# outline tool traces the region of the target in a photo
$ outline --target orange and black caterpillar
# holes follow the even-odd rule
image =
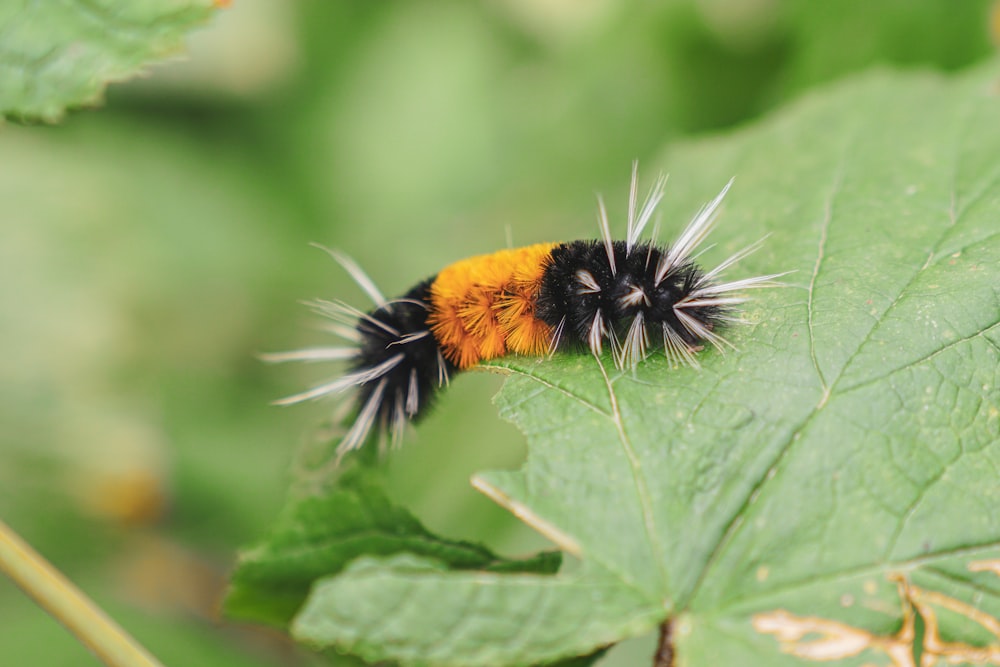
[[[468,258],[449,266],[396,299],[386,300],[367,275],[348,257],[329,251],[376,303],[374,310],[365,313],[339,301],[314,301],[312,307],[335,322],[328,329],[352,344],[345,347],[325,347],[268,355],[269,361],[346,361],[350,371],[331,381],[278,402],[285,405],[355,389],[357,418],[337,448],[339,456],[362,445],[377,425],[381,442],[401,440],[406,424],[424,415],[436,393],[455,372],[506,354],[540,355],[568,348],[584,348],[599,357],[607,339],[617,367],[635,367],[652,347],[661,347],[672,363],[698,366],[694,355],[706,342],[721,350],[731,344],[717,333],[724,324],[738,322],[732,308],[745,300],[739,293],[746,289],[769,286],[780,273],[719,283],[719,274],[760,247],[758,241],[706,272],[694,263],[692,253],[711,231],[720,205],[732,182],[697,214],[673,245],[665,247],[638,240],[662,197],[666,178],[660,176],[641,208],[637,210],[637,175],[633,166],[625,240],[612,241],[605,207],[599,198],[600,239],[540,244]]]

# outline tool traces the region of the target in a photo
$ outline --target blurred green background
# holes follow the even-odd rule
[[[364,296],[332,261],[308,242],[340,248],[360,261],[387,294],[397,294],[455,259],[505,246],[594,236],[594,192],[603,191],[613,212],[622,211],[631,160],[638,159],[650,180],[671,143],[738,126],[824,83],[876,65],[956,69],[991,55],[998,19],[988,0],[829,0],[680,0],[659,3],[606,0],[532,0],[373,2],[239,0],[191,39],[191,57],[153,68],[149,77],[110,88],[105,109],[73,112],[60,126],[5,125],[0,139],[0,514],[168,665],[294,665],[320,662],[271,631],[219,620],[216,610],[237,549],[262,536],[284,499],[294,452],[329,414],[325,403],[279,409],[267,404],[327,376],[321,367],[265,367],[254,354],[325,342],[300,299],[340,297],[361,306]],[[517,467],[524,455],[523,437],[497,418],[489,400],[502,380],[482,372],[458,377],[440,406],[389,461],[394,494],[439,534],[481,541],[510,556],[548,545],[467,485],[476,470]],[[97,665],[97,661],[6,580],[0,580],[0,665]],[[649,660],[652,641],[612,650],[607,665]]]

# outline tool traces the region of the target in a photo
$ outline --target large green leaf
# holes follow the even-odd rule
[[[702,352],[700,371],[650,359],[632,375],[583,355],[548,360],[507,359],[489,366],[511,376],[499,398],[500,408],[529,437],[530,453],[522,471],[484,473],[473,482],[582,562],[553,576],[458,573],[407,557],[362,560],[318,584],[292,627],[300,639],[359,653],[368,659],[451,665],[529,664],[579,654],[670,622],[681,665],[794,665],[810,659],[843,659],[846,665],[940,652],[946,639],[959,656],[1000,640],[989,633],[1000,613],[1000,147],[1000,67],[995,63],[956,77],[875,73],[808,97],[782,113],[733,136],[694,142],[676,149],[665,160],[673,176],[664,218],[675,227],[734,173],[737,181],[706,264],[770,232],[766,246],[740,266],[741,275],[792,270],[785,288],[763,292],[744,311],[749,324],[729,331],[738,353]]]
[[[209,0],[65,0],[49,2],[34,2],[30,0],[9,0],[0,7],[0,117],[37,118],[50,121],[57,120],[67,108],[96,103],[108,83],[132,77],[150,62],[178,52],[185,34],[208,19],[216,2]]]

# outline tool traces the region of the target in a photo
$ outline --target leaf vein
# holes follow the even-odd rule
[[[807,309],[807,325],[809,333],[809,344],[811,360],[820,382],[823,392],[822,404],[828,399],[830,390],[823,372],[820,366],[816,350],[816,343],[814,319],[814,301],[816,284],[821,266],[824,260],[826,244],[828,239],[830,222],[833,216],[833,203],[842,186],[844,165],[843,158],[834,177],[834,181],[826,199],[824,203],[823,219],[820,226],[820,236],[817,249],[817,254],[808,288]]]
[[[727,523],[722,535],[706,559],[689,593],[682,601],[678,601],[678,608],[684,608],[690,599],[694,598],[711,570],[742,525],[744,517],[749,507],[754,504],[762,492],[765,485],[776,476],[776,471],[804,430],[816,415],[820,413],[832,390],[827,384],[816,357],[815,338],[812,324],[813,302],[815,283],[823,257],[829,224],[832,218],[833,202],[841,188],[848,155],[856,138],[857,130],[852,130],[846,140],[837,167],[833,173],[833,182],[824,205],[824,219],[821,226],[817,252],[817,259],[808,290],[807,310],[810,352],[813,364],[820,382],[823,394],[819,402],[805,416],[789,437],[780,447],[764,474],[754,482],[749,492]]]
[[[489,369],[496,369],[506,374],[516,375],[528,378],[537,382],[548,388],[558,392],[574,400],[589,409],[605,417],[612,418],[612,414],[581,396],[526,370],[515,368],[505,365],[498,365],[484,364],[483,367]]]
[[[822,574],[811,574],[806,578],[796,579],[775,587],[746,595],[737,599],[731,599],[712,609],[714,613],[722,613],[737,607],[752,606],[755,601],[782,595],[805,587],[828,584],[869,574],[875,574],[905,570],[911,570],[926,564],[949,558],[972,557],[980,554],[993,552],[1000,547],[1000,540],[980,544],[966,545],[929,554],[925,554],[900,561],[891,561],[879,563],[868,563]]]
[[[987,327],[970,335],[950,342],[920,358],[911,361],[891,369],[885,373],[843,388],[842,393],[845,393],[866,387],[884,380],[896,373],[929,361],[955,347],[979,337],[992,346],[992,341],[985,335],[1000,326],[1000,320]]]
[[[635,452],[631,442],[625,430],[615,391],[601,359],[595,356],[606,386],[612,410],[611,418],[615,426],[630,466],[639,500],[645,528],[650,545],[653,549],[661,579],[660,591],[665,595],[669,588],[669,578],[666,566],[666,553],[656,530],[655,519],[649,489],[642,471],[641,464]]]
[[[879,323],[884,322],[889,314],[899,305],[910,289],[925,269],[932,265],[930,262],[924,262],[899,289],[893,300],[880,314],[878,318],[839,370],[837,377],[832,384],[831,391],[836,387],[846,371],[864,348],[872,339],[873,334],[879,329]],[[930,256],[936,256],[952,231],[956,227],[961,216],[957,206],[956,183],[959,159],[956,155],[954,165],[952,169],[952,180],[949,210],[949,225],[945,227],[930,251]],[[988,187],[984,187],[972,200],[973,202],[984,194]],[[968,107],[963,114],[955,114],[963,118],[968,115]],[[958,123],[958,128],[962,127],[963,123]],[[967,203],[963,210],[969,207]]]

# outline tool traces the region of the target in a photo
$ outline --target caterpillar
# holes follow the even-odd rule
[[[740,323],[734,307],[745,301],[743,290],[771,286],[781,273],[720,282],[721,273],[759,248],[764,238],[745,248],[707,272],[697,265],[695,252],[714,227],[720,206],[733,181],[699,211],[671,246],[639,240],[664,195],[666,176],[660,175],[639,207],[637,166],[633,163],[625,240],[613,240],[604,200],[598,195],[600,239],[538,244],[472,257],[452,264],[395,299],[386,299],[366,273],[348,256],[325,248],[376,305],[367,313],[338,300],[316,300],[309,303],[314,310],[331,321],[327,328],[349,345],[311,348],[264,356],[268,361],[345,361],[349,369],[337,378],[275,402],[285,405],[353,391],[354,398],[343,405],[356,408],[357,416],[337,447],[338,457],[363,445],[375,429],[381,446],[400,443],[407,425],[422,417],[452,375],[483,361],[510,354],[541,355],[567,349],[584,349],[600,359],[607,341],[617,368],[635,367],[653,348],[661,348],[671,364],[699,367],[695,354],[708,344],[723,352],[733,345],[718,333],[723,326]]]

